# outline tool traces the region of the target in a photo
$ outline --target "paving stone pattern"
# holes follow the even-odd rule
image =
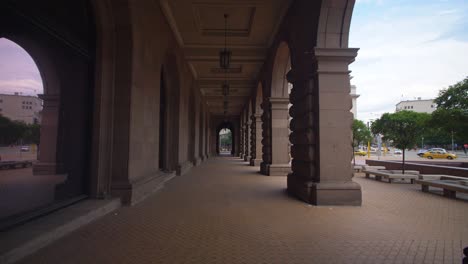
[[[363,178],[362,174],[353,178],[363,186],[363,207],[314,207],[285,195],[286,178],[264,176],[256,172],[259,167],[251,167],[237,158],[216,158],[192,169],[190,173],[173,179],[163,190],[133,207],[122,208],[79,230],[25,259],[24,263],[207,263],[462,263],[462,248],[468,246],[468,200],[453,200],[434,194],[422,193],[418,185],[399,183],[391,184]]]

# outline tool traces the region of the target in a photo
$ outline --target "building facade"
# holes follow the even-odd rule
[[[416,100],[410,100],[402,101],[397,104],[396,105],[396,112],[404,110],[412,111],[422,113],[429,113],[429,114],[436,110],[437,105],[435,104],[433,99],[421,100],[423,99],[419,98]]]
[[[351,93],[350,93],[352,101],[352,105],[351,112],[353,113],[354,119],[357,119],[357,99],[360,95],[356,93],[356,87],[355,85],[351,85]]]
[[[40,98],[33,96],[25,96],[17,94],[12,95],[4,94],[0,94],[0,114],[3,116],[15,121],[19,121],[23,122],[27,124],[37,124],[41,123],[42,101]]]

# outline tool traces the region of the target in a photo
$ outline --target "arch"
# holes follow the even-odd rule
[[[254,101],[254,107],[253,105],[254,112],[255,114],[260,115],[261,115],[263,111],[261,106],[264,98],[263,97],[263,87],[262,82],[259,82],[257,86],[255,97],[253,103]]]
[[[9,39],[20,46],[31,56],[39,70],[42,79],[44,91],[40,97],[43,101],[41,136],[38,161],[33,165],[33,173],[37,175],[53,175],[61,178],[59,183],[52,187],[53,192],[51,203],[81,196],[92,194],[91,181],[91,151],[95,142],[91,142],[90,136],[93,132],[93,110],[98,112],[100,108],[94,108],[95,86],[95,61],[96,31],[94,17],[90,3],[85,0],[71,3],[61,3],[47,4],[28,1],[2,5],[0,36]],[[53,13],[55,19],[45,20],[32,18],[40,18]],[[54,23],[62,23],[59,30],[52,32],[51,28],[56,28]],[[51,9],[55,12],[48,13]],[[38,4],[42,8],[36,8]]]
[[[355,0],[350,1],[348,0],[323,0],[319,17],[316,48],[347,48],[349,41],[349,33],[353,9],[354,8]]]
[[[271,97],[276,98],[288,98],[288,82],[286,78],[286,74],[287,74],[291,67],[290,53],[288,44],[283,41],[278,46],[275,57],[272,71],[271,90]]]
[[[230,121],[222,121],[216,128],[216,152],[219,156],[220,152],[220,149],[219,134],[222,129],[228,129],[231,131],[232,135],[231,154],[232,155],[236,154],[235,153],[235,137],[236,135],[235,128],[234,124]]]

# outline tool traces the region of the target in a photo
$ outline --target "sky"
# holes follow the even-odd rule
[[[358,113],[357,118],[364,121],[379,118],[382,113],[389,112],[394,112],[396,104],[402,100],[412,100],[418,97],[425,99],[434,99],[440,90],[456,83],[468,76],[468,0],[357,0],[354,9],[350,32],[350,47],[360,48],[356,61],[349,66],[353,77],[351,83],[357,86],[357,93],[361,95],[357,100]]]
[[[4,38],[0,38],[0,93],[5,94],[13,94],[16,92],[22,93],[24,95],[32,95],[41,94],[43,90],[43,86],[39,71],[33,60],[27,52],[19,46],[13,42]]]
[[[357,93],[361,95],[357,100],[358,118],[366,122],[371,119],[376,119],[384,112],[394,112],[396,104],[402,100],[411,100],[416,98],[429,99],[435,98],[440,90],[458,82],[468,76],[468,0],[356,0],[350,32],[350,47],[360,48],[356,61],[350,66],[353,84],[357,86]],[[24,50],[9,40],[0,39],[0,93],[11,94],[18,91],[27,96],[42,93],[42,82],[39,72],[32,59]]]

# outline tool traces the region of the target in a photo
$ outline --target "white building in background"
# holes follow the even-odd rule
[[[429,113],[429,114],[436,110],[437,105],[435,104],[433,99],[422,100],[421,97],[420,97],[415,100],[410,100],[402,101],[397,104],[396,105],[396,112],[398,112],[404,110],[412,111],[422,113]]]
[[[27,124],[41,123],[41,114],[43,106],[43,102],[40,98],[33,96],[25,96],[15,93],[14,95],[0,94],[0,115],[1,115],[15,121],[21,121]]]
[[[351,90],[350,94],[352,99],[352,107],[351,112],[353,113],[354,119],[357,119],[357,98],[361,95],[356,94],[356,87],[355,85],[351,85]]]

